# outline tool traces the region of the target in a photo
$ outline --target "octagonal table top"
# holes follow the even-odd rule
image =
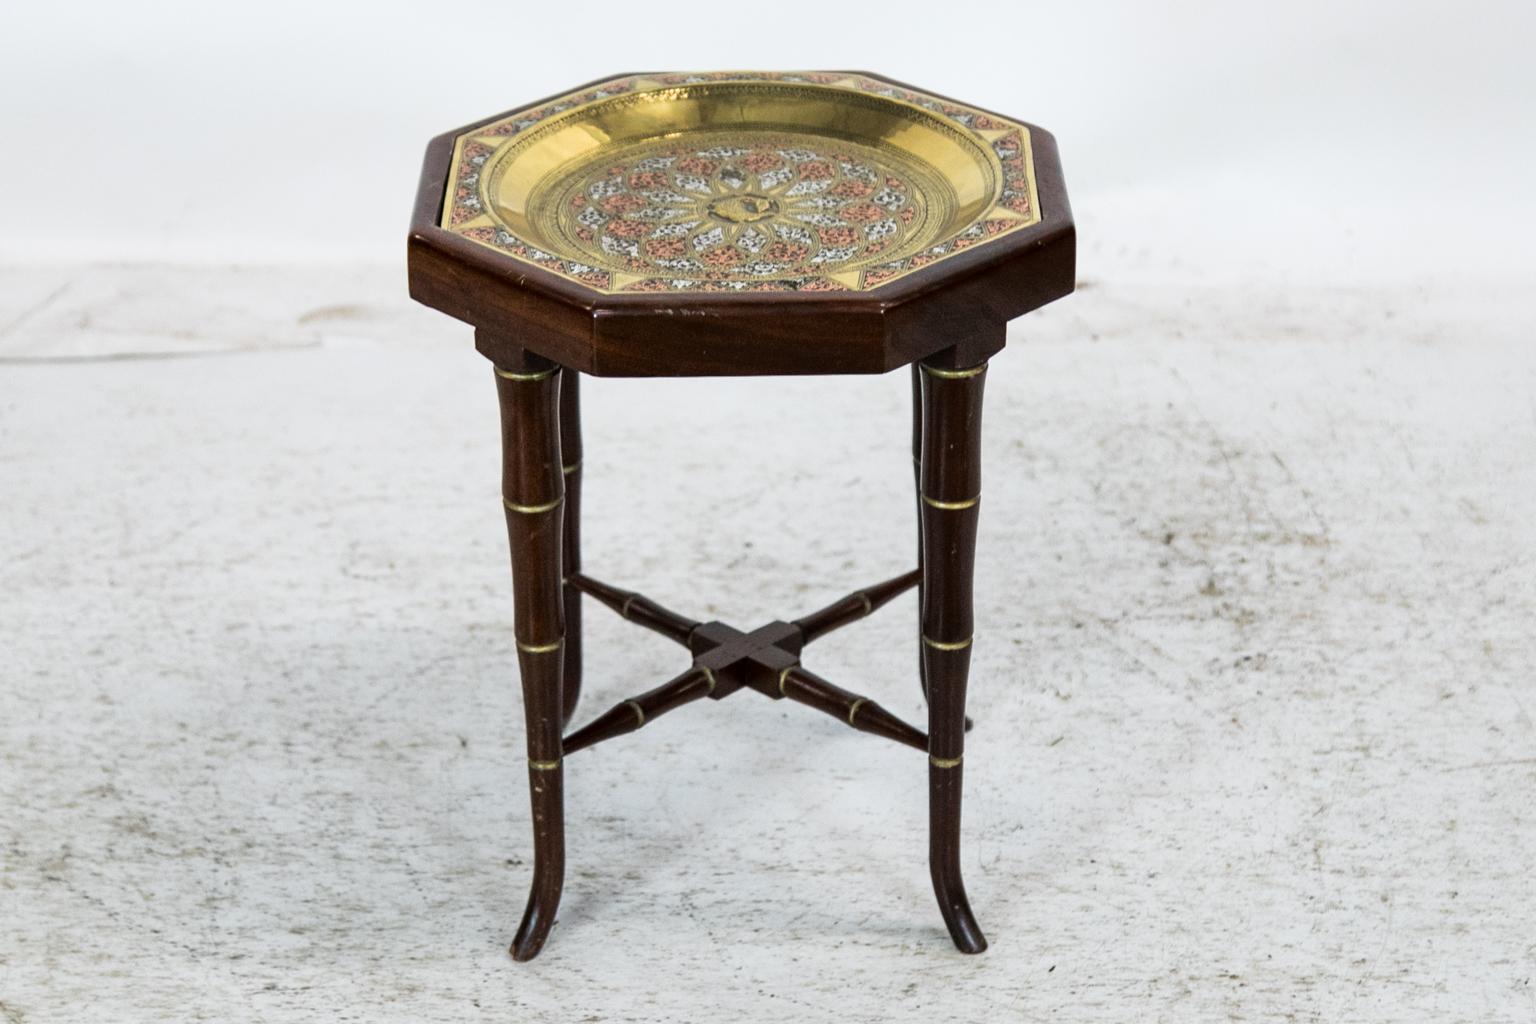
[[[568,336],[550,356],[592,372],[629,372],[622,359],[599,360],[603,333],[630,315],[730,309],[734,318],[811,302],[848,344],[842,356],[801,364],[780,354],[682,372],[868,372],[919,358],[932,341],[898,337],[896,309],[936,311],[959,300],[958,283],[985,302],[983,333],[997,334],[1007,319],[1070,291],[1075,237],[1052,137],[1034,125],[863,72],[631,73],[604,79],[444,134],[429,146],[411,236],[413,294],[429,304],[491,331],[532,304],[547,311],[540,326]],[[690,324],[679,332],[698,343],[702,324]]]

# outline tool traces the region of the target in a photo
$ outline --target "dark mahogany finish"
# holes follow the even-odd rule
[[[552,924],[563,886],[564,858],[562,734],[562,681],[566,638],[561,573],[564,490],[558,420],[561,369],[547,360],[532,355],[512,367],[496,368],[503,432],[503,499],[511,554],[514,600],[514,632],[524,696],[530,788],[535,839],[535,860],[532,895],[511,948],[514,958],[527,961],[539,952]]]
[[[582,575],[573,578],[574,585],[634,622],[651,629],[689,649],[693,657],[693,667],[662,686],[622,701],[563,741],[566,754],[622,733],[634,731],[667,711],[702,697],[722,699],[746,688],[773,699],[789,699],[835,716],[854,728],[928,750],[927,735],[895,717],[877,703],[840,688],[805,669],[799,662],[804,645],[866,615],[918,583],[916,570],[852,594],[793,622],[774,621],[747,634],[722,622],[700,622],[671,611],[638,594],[612,587]]]
[[[495,364],[503,427],[503,494],[512,564],[515,630],[525,709],[535,855],[531,895],[510,952],[521,961],[537,956],[555,919],[564,873],[563,780],[564,756],[638,728],[687,703],[751,690],[773,700],[788,699],[842,720],[851,727],[926,751],[929,763],[931,876],[941,913],[957,948],[974,954],[987,948],[965,893],[959,863],[966,692],[973,636],[972,580],[980,494],[980,423],[987,359],[1003,348],[1007,321],[1073,290],[1075,236],[1053,138],[1031,127],[1042,221],[998,245],[982,247],[867,292],[762,294],[678,292],[606,295],[514,262],[437,227],[455,130],[437,138],[428,149],[408,245],[412,296],[475,326],[476,347]],[[912,364],[914,459],[918,515],[918,568],[801,617],[745,631],[720,622],[701,622],[584,574],[580,560],[581,443],[578,374],[622,376],[872,373]],[[927,733],[808,670],[800,661],[804,646],[916,587],[920,598],[919,677],[929,705]],[[673,679],[619,703],[568,735],[582,677],[581,597],[588,596],[687,649],[691,663]]]
[[[566,642],[563,649],[562,708],[562,726],[569,724],[579,699],[582,675],[581,593],[568,579],[580,570],[580,513],[582,454],[579,403],[580,373],[566,368],[561,373],[559,416],[560,448],[565,489],[565,499],[563,507],[562,566]]]
[[[986,942],[972,914],[961,878],[959,853],[962,764],[965,730],[965,699],[973,634],[972,579],[981,487],[980,458],[981,403],[986,366],[951,371],[923,364],[921,368],[922,428],[919,499],[922,532],[921,655],[929,705],[930,865],[935,892],[952,937],[961,951],[973,953],[986,949]]]

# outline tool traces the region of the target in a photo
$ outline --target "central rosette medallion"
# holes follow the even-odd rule
[[[707,207],[709,214],[718,219],[733,223],[751,223],[774,216],[779,210],[778,203],[773,199],[753,194],[726,195],[711,201]]]
[[[835,274],[905,250],[925,226],[928,194],[939,191],[931,182],[916,183],[923,172],[896,155],[857,144],[767,131],[740,136],[707,131],[689,138],[648,141],[570,175],[563,191],[554,196],[559,227],[572,248],[584,251],[592,265],[651,278],[656,288],[675,278],[748,284],[754,279],[793,279]]]

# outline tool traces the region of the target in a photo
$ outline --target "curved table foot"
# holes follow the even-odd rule
[[[529,961],[540,952],[554,923],[563,887],[564,859],[563,824],[561,809],[562,770],[558,767],[546,772],[531,767],[530,775],[544,774],[552,777],[532,781],[535,809],[535,857],[534,874],[527,906],[509,951],[515,961]],[[552,813],[558,819],[552,822],[548,816]],[[546,794],[541,802],[541,791]]]
[[[961,952],[971,954],[983,952],[987,947],[987,942],[975,918],[966,893],[960,867],[960,836],[959,831],[962,770],[960,764],[945,769],[930,763],[930,870],[934,891],[944,921],[954,943]]]

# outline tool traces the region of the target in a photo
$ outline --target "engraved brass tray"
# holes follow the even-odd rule
[[[601,291],[864,291],[1040,220],[1028,127],[995,115],[854,73],[721,73],[621,77],[508,115],[457,137],[440,226],[534,267]]]

